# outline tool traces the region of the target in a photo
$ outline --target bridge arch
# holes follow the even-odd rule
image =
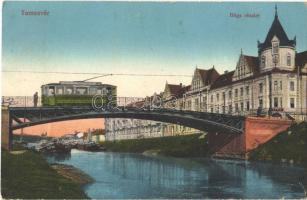
[[[163,110],[127,110],[105,111],[96,111],[96,110],[80,108],[81,109],[74,109],[48,108],[34,108],[24,110],[16,108],[11,108],[10,113],[12,120],[16,120],[17,124],[11,124],[11,130],[14,130],[42,124],[64,121],[79,119],[104,118],[128,118],[146,120],[150,120],[181,125],[208,132],[223,132],[233,134],[239,134],[244,132],[244,117],[233,116],[220,114],[195,112],[191,111]],[[24,118],[29,119],[29,122],[21,122],[18,118]]]

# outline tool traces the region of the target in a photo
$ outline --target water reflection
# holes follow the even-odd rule
[[[303,198],[303,190],[298,182],[303,170],[295,167],[274,165],[259,163],[253,163],[233,161],[210,160],[204,159],[181,159],[161,157],[147,157],[142,155],[134,154],[99,152],[93,153],[73,150],[71,156],[68,160],[57,160],[57,158],[49,159],[50,162],[55,161],[73,165],[81,169],[92,176],[97,181],[84,189],[91,198],[283,198]]]
[[[70,160],[71,156],[71,155],[70,151],[69,153],[43,153],[43,154],[47,159],[50,162],[60,162],[68,160]]]

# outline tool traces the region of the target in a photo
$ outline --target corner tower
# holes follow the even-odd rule
[[[296,37],[292,40],[289,39],[280,22],[278,16],[277,7],[275,4],[275,15],[274,20],[271,26],[264,42],[262,43],[258,41],[258,51],[260,62],[260,71],[262,72],[270,70],[274,68],[278,68],[282,70],[293,70],[295,66],[295,55]]]

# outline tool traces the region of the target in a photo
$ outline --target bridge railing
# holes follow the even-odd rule
[[[1,98],[1,102],[2,106],[9,107],[33,107],[34,105],[34,97],[32,96],[2,96]],[[118,106],[125,106],[135,102],[143,101],[145,99],[141,97],[117,97],[116,101]],[[37,105],[38,107],[42,106],[41,101],[41,97],[38,97]]]
[[[13,107],[33,107],[34,105],[34,97],[32,96],[2,96],[1,101],[2,106]],[[37,106],[41,106],[41,97],[38,97],[38,99]]]

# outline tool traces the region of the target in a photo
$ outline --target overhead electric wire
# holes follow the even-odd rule
[[[54,71],[56,72],[48,71],[31,71],[13,70],[4,70],[1,72],[6,73],[29,73],[48,74],[66,74],[85,75],[100,75],[95,78],[97,78],[105,76],[111,76],[115,75],[120,76],[141,76],[162,77],[192,77],[192,75],[176,74],[145,74],[127,73],[97,73],[91,72],[93,73],[81,72],[72,72]]]

